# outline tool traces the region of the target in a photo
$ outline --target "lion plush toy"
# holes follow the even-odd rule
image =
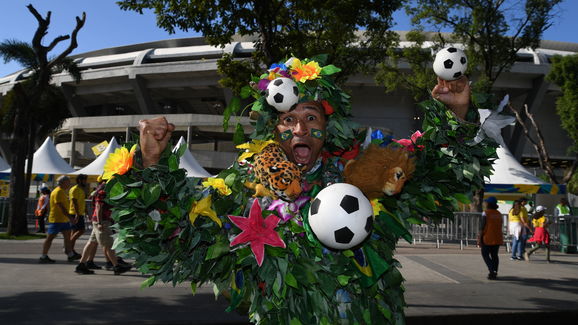
[[[400,193],[406,181],[410,179],[415,169],[415,158],[409,156],[408,151],[403,148],[397,148],[389,147],[383,148],[372,144],[355,160],[350,160],[346,165],[344,169],[344,174],[345,182],[358,187],[370,200],[381,197],[385,194],[390,196]]]

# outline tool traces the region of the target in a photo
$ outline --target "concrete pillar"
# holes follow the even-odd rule
[[[75,163],[75,145],[77,133],[77,129],[75,128],[74,127],[71,131],[71,136],[70,155],[70,159],[69,163],[74,169]]]
[[[131,127],[127,127],[125,133],[125,142],[126,142],[130,141],[130,137]]]
[[[187,149],[191,150],[190,149],[190,146],[192,142],[193,133],[194,131],[194,127],[190,125],[187,128],[187,136],[186,140],[187,144]]]

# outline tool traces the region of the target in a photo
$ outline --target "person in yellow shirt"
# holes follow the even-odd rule
[[[525,257],[526,247],[526,243],[530,234],[531,230],[530,225],[528,209],[526,207],[528,203],[528,199],[525,197],[523,197],[519,199],[521,207],[521,216],[526,226],[523,230],[524,230],[521,237],[520,242],[520,254]]]
[[[86,203],[85,205],[86,195],[87,175],[83,174],[79,174],[76,178],[77,184],[69,189],[69,214],[72,215],[71,225],[71,248],[74,253],[77,254],[74,248],[77,240],[85,231]]]
[[[522,209],[522,203],[517,199],[514,203],[512,209],[509,211],[508,224],[509,233],[512,237],[512,251],[511,260],[523,260],[523,256],[522,243],[525,242],[527,232],[529,229],[527,222],[527,214],[524,218],[524,213]]]
[[[536,243],[536,246],[524,254],[526,261],[530,262],[530,257],[537,249],[544,248],[546,251],[546,259],[549,264],[550,260],[550,237],[547,228],[550,223],[548,219],[545,215],[546,208],[543,206],[537,206],[536,210],[532,220],[532,224],[534,228],[534,232],[533,237],[527,241]]]
[[[68,198],[67,191],[70,187],[70,179],[66,176],[62,176],[57,179],[58,186],[50,193],[50,210],[48,218],[47,232],[47,236],[44,242],[43,247],[42,254],[39,260],[40,264],[54,263],[55,261],[51,259],[47,255],[53,240],[59,233],[63,233],[65,251],[69,261],[80,259],[80,254],[74,254],[71,248],[70,243],[71,227],[68,210]]]

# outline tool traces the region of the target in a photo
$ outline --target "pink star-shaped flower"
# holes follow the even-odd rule
[[[264,245],[286,248],[286,245],[275,230],[276,227],[280,221],[280,218],[272,214],[263,219],[262,216],[262,210],[259,204],[258,200],[254,200],[250,210],[249,218],[238,216],[233,216],[229,215],[228,218],[243,231],[231,241],[230,246],[232,246],[248,242],[259,266],[262,265],[264,258]]]

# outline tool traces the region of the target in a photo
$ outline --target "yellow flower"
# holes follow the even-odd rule
[[[373,213],[374,217],[379,215],[381,211],[387,211],[384,206],[380,203],[378,199],[376,198],[377,199],[373,199],[370,201],[373,209]]]
[[[231,194],[232,192],[230,188],[226,185],[224,179],[220,178],[213,178],[211,177],[206,179],[208,180],[201,183],[205,187],[212,187],[217,190],[222,195],[227,196]]]
[[[114,174],[122,175],[126,173],[133,165],[133,160],[137,145],[133,145],[129,152],[125,147],[117,148],[114,153],[110,154],[105,163],[102,179],[108,180],[112,178]]]
[[[308,80],[312,80],[320,77],[319,75],[321,71],[321,67],[319,65],[316,61],[311,61],[305,64],[303,64],[300,60],[295,58],[292,62],[291,71],[292,69],[292,75],[295,80],[303,83]]]
[[[246,159],[251,157],[256,154],[261,152],[266,146],[276,142],[273,140],[266,140],[268,141],[260,140],[254,140],[251,142],[249,142],[236,146],[236,148],[241,149],[246,149],[246,151],[242,153],[240,157],[238,158],[238,162],[241,162]]]
[[[199,215],[207,216],[221,227],[222,227],[222,221],[218,217],[215,211],[211,207],[211,200],[212,198],[210,194],[208,196],[194,203],[189,213],[189,217],[191,224],[195,224],[194,223],[196,219]]]

